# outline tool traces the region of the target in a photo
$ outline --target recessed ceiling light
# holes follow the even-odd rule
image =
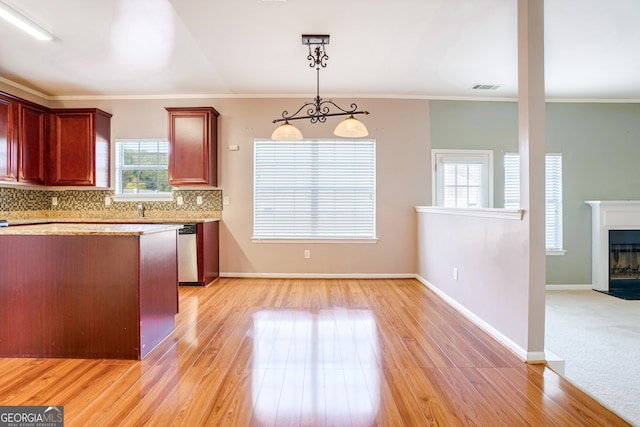
[[[39,40],[46,41],[52,40],[53,36],[48,32],[43,29],[4,3],[0,2],[0,17],[4,19],[27,33]]]
[[[472,89],[477,90],[495,90],[499,88],[500,86],[501,85],[482,84],[477,84],[473,86]]]

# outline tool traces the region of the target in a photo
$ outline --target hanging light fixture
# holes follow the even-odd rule
[[[299,141],[303,139],[301,131],[286,121],[275,129],[271,137],[272,140],[285,141]]]
[[[340,116],[348,116],[345,120],[338,124],[334,132],[335,135],[348,138],[357,138],[367,136],[368,131],[364,124],[353,116],[358,115],[368,115],[369,111],[359,111],[356,104],[352,103],[349,110],[340,107],[331,100],[323,100],[319,94],[319,79],[320,67],[325,68],[328,57],[325,47],[329,42],[329,35],[302,35],[302,43],[310,48],[307,58],[310,62],[310,67],[316,67],[317,82],[315,99],[302,105],[295,113],[291,114],[285,110],[282,114],[282,118],[273,120],[273,124],[284,122],[272,132],[271,139],[279,141],[293,141],[302,140],[303,136],[299,129],[289,123],[289,121],[304,119],[309,119],[311,123],[326,122],[327,117]],[[307,115],[299,115],[304,111]]]

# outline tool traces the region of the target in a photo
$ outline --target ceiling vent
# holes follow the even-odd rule
[[[472,89],[477,90],[495,90],[499,88],[501,86],[499,85],[481,84],[477,84],[473,86]]]

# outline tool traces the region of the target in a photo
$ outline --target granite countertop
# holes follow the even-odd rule
[[[46,224],[38,224],[4,227],[0,228],[0,235],[86,235],[121,236],[136,236],[160,232],[180,229],[183,225],[177,224],[116,224],[60,223],[50,223]]]
[[[114,224],[189,224],[220,221],[220,218],[180,218],[176,217],[168,218],[148,217],[138,218],[139,217],[131,218],[69,218],[58,217],[54,218],[40,218],[18,219],[8,219],[9,226],[20,225],[51,224],[66,223],[93,224],[103,224],[107,223]]]

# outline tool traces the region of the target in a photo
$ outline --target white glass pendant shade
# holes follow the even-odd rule
[[[364,137],[368,135],[368,131],[364,124],[357,119],[352,115],[343,121],[335,128],[334,133],[337,136],[349,138],[355,138]]]
[[[282,125],[278,126],[271,135],[271,139],[275,141],[299,141],[303,139],[301,131],[292,125],[285,121]]]

